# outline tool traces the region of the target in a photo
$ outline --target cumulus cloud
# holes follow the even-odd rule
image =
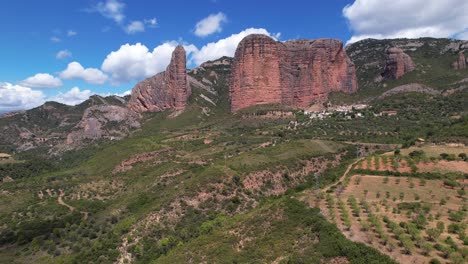
[[[68,64],[66,69],[60,73],[60,78],[68,80],[73,79],[82,79],[90,84],[102,84],[106,82],[108,78],[108,76],[98,69],[92,68],[85,68],[79,63],[75,61]]]
[[[129,34],[133,34],[145,31],[145,25],[152,28],[157,27],[157,22],[156,18],[147,19],[141,20],[134,20],[129,22],[126,20],[125,9],[126,6],[124,2],[119,0],[106,0],[98,3],[86,11],[90,12],[96,12],[100,14],[106,18],[113,20],[125,33]],[[110,29],[106,28],[103,32],[107,32]]]
[[[131,21],[127,26],[126,25],[124,29],[127,34],[133,34],[146,31],[145,30],[145,27],[143,22],[139,21]]]
[[[157,19],[155,18],[151,18],[153,19],[145,19],[144,22],[146,24],[151,28],[156,28],[158,25]]]
[[[77,34],[77,32],[72,30],[68,30],[67,32],[67,36],[72,37],[72,36],[76,36]]]
[[[56,55],[56,58],[59,59],[63,59],[72,57],[72,53],[68,50],[63,50],[59,51]]]
[[[53,36],[55,37],[51,37],[50,40],[55,43],[57,43],[61,42],[61,39],[57,37]]]
[[[0,83],[0,111],[3,112],[18,110],[28,109],[39,106],[45,102],[46,97],[41,91],[33,90],[31,88],[18,85],[14,85],[10,83]]]
[[[274,38],[278,38],[280,35],[280,33],[273,34],[262,28],[250,28],[239,32],[241,33],[234,34],[226,38],[220,40],[216,42],[209,43],[204,46],[198,51],[194,52],[192,59],[193,59],[196,64],[200,64],[206,61],[211,60],[217,59],[223,56],[228,56],[233,57],[236,49],[239,43],[242,39],[248,35],[253,34],[262,34],[267,35]]]
[[[217,32],[221,32],[222,30],[222,24],[227,21],[227,18],[225,14],[221,12],[220,12],[216,14],[212,14],[198,22],[195,27],[195,35],[199,36],[200,37],[204,37]]]
[[[151,51],[144,45],[140,43],[134,45],[128,44],[122,45],[119,49],[108,54],[101,67],[103,71],[111,75],[111,79],[114,84],[119,84],[152,76],[157,73],[165,70],[170,61],[172,52],[178,44],[176,41],[171,41],[158,46]],[[196,50],[196,46],[190,45],[185,46],[187,54]]]
[[[39,73],[35,75],[24,80],[19,83],[20,85],[32,88],[56,88],[62,86],[63,84],[61,80],[47,73]]]
[[[112,83],[116,85],[149,77],[154,75],[159,72],[164,71],[170,61],[172,53],[175,48],[179,43],[178,41],[169,41],[158,46],[151,51],[148,47],[140,43],[122,45],[119,49],[108,54],[101,67],[102,71],[110,75]],[[194,63],[198,65],[206,61],[217,59],[223,56],[234,56],[235,51],[239,42],[248,35],[253,34],[262,34],[267,35],[275,39],[279,39],[280,33],[273,34],[262,28],[250,28],[216,42],[208,43],[200,49],[191,44],[185,44],[184,47],[189,59],[189,64]]]
[[[468,12],[468,1],[464,0],[446,0],[442,1],[438,0],[357,0],[352,4],[345,6],[343,10],[343,15],[347,19],[354,36],[347,42],[352,43],[367,38],[407,38],[430,37],[449,37],[466,36],[468,33]]]
[[[97,12],[101,14],[103,16],[114,21],[119,24],[123,22],[125,18],[124,11],[125,7],[124,3],[118,0],[108,0],[106,1],[97,3],[94,7],[89,10],[92,12]]]
[[[53,101],[68,105],[76,105],[81,103],[89,98],[89,97],[94,94],[89,90],[85,90],[81,91],[78,87],[73,87],[68,91],[64,93],[61,92],[57,95],[48,99],[49,101]]]

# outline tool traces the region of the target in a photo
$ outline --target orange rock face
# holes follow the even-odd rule
[[[168,109],[184,109],[187,103],[187,100],[191,93],[191,90],[187,80],[186,59],[186,52],[182,46],[177,46],[173,53],[171,61],[165,72],[159,73],[152,77],[146,79],[136,85],[132,90],[131,98],[128,105],[129,109],[135,112],[158,111],[162,111]]]
[[[408,54],[404,53],[404,51],[398,48],[389,48],[387,51],[387,59],[385,69],[382,77],[387,80],[394,79],[398,79],[407,73],[412,71],[416,68],[411,58]]]
[[[296,40],[283,43],[276,41],[266,35],[249,35],[240,42],[236,51],[230,81],[230,88],[231,110],[236,111],[249,106],[261,104],[280,104],[296,108],[306,107],[318,99],[327,97],[328,93],[335,91],[355,92],[357,88],[355,70],[354,66],[344,52],[341,41],[328,39],[310,40]]]

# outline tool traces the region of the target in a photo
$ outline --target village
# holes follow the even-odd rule
[[[355,118],[364,118],[370,116],[376,117],[383,116],[394,116],[399,113],[395,110],[387,110],[376,113],[370,109],[373,108],[366,104],[357,104],[347,105],[333,106],[329,104],[324,108],[320,107],[312,107],[308,109],[304,110],[304,115],[308,116],[311,119],[322,120],[328,117],[343,118],[349,120]]]

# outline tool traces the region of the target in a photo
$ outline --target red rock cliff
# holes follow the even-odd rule
[[[387,58],[384,73],[381,74],[384,79],[398,79],[407,73],[412,71],[416,68],[411,58],[408,54],[404,53],[404,51],[398,48],[389,48],[387,51]]]
[[[159,73],[152,77],[146,79],[136,85],[132,90],[131,98],[128,105],[129,109],[135,112],[156,111],[162,111],[168,109],[182,109],[187,105],[187,100],[191,93],[191,90],[187,80],[186,59],[186,52],[182,46],[177,46],[172,55],[171,61],[165,72]]]
[[[465,69],[466,67],[467,61],[465,57],[463,52],[460,52],[459,55],[458,60],[453,63],[452,64],[452,68],[456,70],[458,70]]]
[[[236,51],[230,81],[230,88],[231,110],[235,111],[250,106],[260,104],[280,104],[292,107],[306,107],[319,98],[326,98],[329,92],[336,91],[355,92],[357,88],[356,76],[354,66],[344,52],[341,41],[328,39],[310,40],[296,40],[283,43],[276,41],[266,35],[249,35],[240,42]]]

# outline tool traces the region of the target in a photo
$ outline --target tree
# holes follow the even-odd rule
[[[440,221],[438,221],[436,227],[437,225],[437,229],[442,233],[443,233],[445,229],[445,225],[444,222]]]
[[[383,183],[386,184],[388,183],[389,179],[388,175],[387,177],[386,175],[383,180]]]
[[[459,189],[458,191],[457,189],[457,193],[461,199],[466,193],[464,189]]]
[[[413,250],[414,252],[415,246],[414,244],[411,240],[409,236],[405,234],[401,234],[398,238],[401,244],[401,245],[404,249],[406,254],[412,254]]]
[[[418,216],[413,219],[414,224],[416,225],[418,229],[424,229],[427,224],[427,220],[425,216],[423,214],[419,214]]]
[[[426,184],[426,180],[421,178],[419,181],[419,185],[421,186],[425,186]]]
[[[449,254],[449,258],[452,264],[461,264],[465,263],[464,259],[460,254],[456,252],[453,252]]]
[[[466,153],[460,153],[458,156],[460,159],[466,161],[467,157]]]
[[[435,228],[431,228],[431,229],[426,230],[426,234],[428,235],[430,240],[435,241],[440,237],[441,233],[439,230],[440,229]]]
[[[440,201],[440,205],[445,205],[447,202],[445,198],[441,198]]]
[[[423,254],[427,256],[427,255],[431,254],[430,253],[433,249],[433,248],[432,244],[428,243],[423,243],[421,246],[421,248],[423,252]]]
[[[361,224],[361,230],[364,231],[368,231],[370,228],[370,223],[367,221],[362,221]]]

